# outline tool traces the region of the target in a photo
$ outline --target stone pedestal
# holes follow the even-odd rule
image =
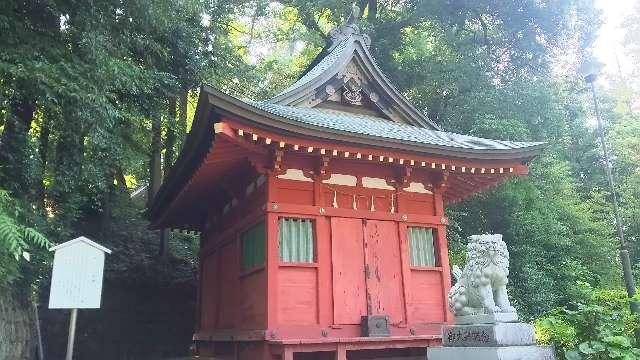
[[[428,348],[427,360],[553,360],[555,355],[552,347],[536,346],[533,326],[529,324],[513,322],[495,322],[493,323],[478,323],[459,325],[445,326],[443,330],[443,347]]]
[[[518,317],[517,313],[513,312],[507,313],[495,313],[483,314],[471,315],[455,316],[455,322],[457,325],[474,324],[485,324],[508,323],[514,323],[518,321]]]
[[[489,347],[467,347],[449,348],[445,347],[437,348],[429,348],[427,358],[429,360],[521,360],[554,360],[554,350],[550,347],[532,346]]]

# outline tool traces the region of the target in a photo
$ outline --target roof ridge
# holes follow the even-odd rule
[[[403,123],[396,122],[365,114],[355,113],[333,109],[302,107],[254,101],[249,104],[269,113],[297,123],[320,127],[329,130],[340,131],[402,141],[468,149],[498,150],[521,149],[545,144],[540,142],[498,140],[471,135],[460,134]],[[384,122],[384,130],[381,125],[373,122]]]
[[[331,51],[340,42],[349,38],[354,35],[362,37],[364,46],[369,47],[371,40],[369,36],[361,31],[360,27],[356,24],[360,16],[361,10],[355,3],[352,7],[352,11],[351,13],[345,22],[329,31],[328,35],[332,42],[328,47],[327,51]]]
[[[348,19],[342,24],[331,30],[329,34],[331,41],[316,57],[301,76],[293,83],[273,97],[268,101],[275,104],[297,105],[305,107],[313,107],[320,103],[325,101],[335,94],[337,89],[349,86],[348,93],[358,97],[368,96],[372,103],[390,119],[434,129],[440,130],[439,125],[432,121],[425,112],[416,108],[412,103],[396,86],[382,70],[370,51],[371,40],[368,35],[364,34],[356,23],[360,14],[360,9],[355,5]]]
[[[289,86],[267,101],[272,101],[279,97],[307,84],[312,80],[319,76],[340,58],[347,45],[351,43],[350,38],[345,38],[339,42],[316,64],[297,80]]]

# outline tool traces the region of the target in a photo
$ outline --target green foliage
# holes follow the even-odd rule
[[[178,122],[170,104],[186,95],[188,108],[177,111],[193,116],[195,89],[204,82],[236,96],[269,99],[297,78],[326,44],[328,30],[348,17],[352,2],[333,0],[242,1],[167,0],[31,1],[12,2],[0,11],[0,152],[0,188],[9,190],[15,199],[0,191],[0,284],[23,278],[28,285],[37,283],[49,273],[33,263],[46,264],[46,257],[37,250],[48,243],[42,233],[54,242],[65,241],[81,232],[115,250],[107,263],[106,279],[136,287],[143,284],[160,288],[195,283],[198,246],[193,236],[170,234],[170,254],[162,261],[157,256],[158,235],[147,230],[141,196],[130,197],[131,185],[143,186],[150,177],[151,118],[160,119],[161,154],[166,155],[180,150],[188,125]],[[531,176],[510,181],[486,193],[448,207],[450,263],[461,264],[468,235],[487,232],[503,233],[511,253],[510,291],[518,309],[528,319],[547,314],[537,322],[541,339],[554,344],[569,357],[621,358],[632,353],[629,330],[635,320],[628,317],[625,296],[617,290],[620,282],[610,204],[595,133],[587,124],[591,104],[573,64],[558,64],[558,53],[579,59],[585,55],[599,20],[591,0],[404,1],[365,0],[360,26],[372,37],[371,51],[382,69],[417,107],[448,131],[508,140],[548,142],[545,154],[531,163]],[[640,122],[632,108],[636,85],[620,82],[602,99],[609,140],[615,155],[621,205],[633,262],[639,270],[640,214]],[[636,30],[638,21],[629,22],[633,53],[640,47]],[[30,263],[20,259],[25,250],[33,255]],[[172,162],[167,161],[162,169],[166,175]]]
[[[554,345],[558,353],[568,359],[640,359],[640,350],[635,343],[633,332],[639,324],[640,317],[631,314],[629,310],[629,301],[625,291],[621,289],[607,290],[594,289],[585,283],[579,283],[576,301],[564,308],[555,309],[539,319],[535,323],[537,341],[545,344]]]
[[[618,109],[612,113],[614,121],[610,126],[609,137],[615,159],[619,198],[625,231],[626,241],[631,244],[631,255],[634,263],[638,263],[640,256],[638,249],[640,242],[640,116],[630,112],[624,102],[632,100],[622,95],[618,100]],[[632,98],[638,95],[632,94]],[[640,275],[637,271],[636,277]]]
[[[0,288],[11,284],[20,277],[19,268],[21,261],[30,261],[31,257],[31,251],[49,247],[51,244],[47,238],[32,227],[25,225],[26,219],[24,210],[20,207],[16,201],[9,196],[8,192],[0,189]]]
[[[582,280],[596,286],[608,286],[618,281],[616,250],[611,227],[603,214],[607,211],[600,192],[584,195],[578,193],[576,183],[571,177],[570,165],[553,154],[548,153],[531,164],[531,177],[508,182],[494,190],[453,207],[449,215],[458,228],[448,229],[456,235],[449,238],[453,248],[470,233],[494,232],[503,234],[510,251],[510,291],[516,307],[526,317],[534,317],[567,303],[572,299],[576,281]],[[468,216],[476,213],[480,216]]]

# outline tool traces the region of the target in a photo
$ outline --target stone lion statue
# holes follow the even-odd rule
[[[450,290],[448,297],[450,310],[457,316],[497,313],[515,313],[515,309],[510,304],[507,293],[506,286],[508,282],[509,266],[509,256],[507,248],[500,234],[475,235],[470,237],[470,241],[467,246],[466,263],[463,270],[456,266],[452,270],[457,282]]]

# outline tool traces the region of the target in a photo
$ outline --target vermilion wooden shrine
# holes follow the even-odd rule
[[[447,251],[445,206],[497,184],[510,177],[528,173],[527,162],[539,153],[543,144],[489,140],[443,132],[402,96],[382,73],[368,51],[369,39],[350,21],[331,32],[332,40],[298,81],[269,101],[240,100],[205,85],[201,90],[193,126],[179,159],[150,208],[153,227],[189,230],[201,233],[198,322],[194,338],[199,354],[228,359],[321,359],[424,358],[428,346],[440,344],[441,325],[452,320],[447,308],[447,293],[451,283]]]

